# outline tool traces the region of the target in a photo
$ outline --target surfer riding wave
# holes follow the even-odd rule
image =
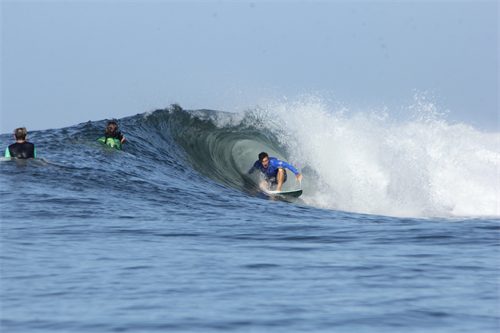
[[[264,189],[268,189],[273,186],[277,185],[276,191],[281,191],[282,184],[287,181],[287,176],[285,168],[287,168],[293,172],[296,176],[296,180],[302,181],[302,176],[293,165],[273,157],[269,157],[267,153],[263,152],[259,154],[259,160],[256,161],[253,166],[248,172],[248,174],[252,174],[256,169],[262,172],[265,178],[265,180],[259,186]]]

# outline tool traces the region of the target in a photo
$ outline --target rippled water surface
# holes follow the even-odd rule
[[[304,195],[294,202],[270,201],[258,194],[252,182],[241,175],[238,162],[231,158],[248,147],[257,151],[262,147],[286,157],[287,153],[279,138],[252,123],[233,134],[234,118],[227,124],[195,117],[186,112],[159,111],[148,116],[140,115],[119,120],[128,140],[122,152],[104,148],[93,140],[100,135],[105,122],[86,123],[64,129],[34,132],[30,137],[42,159],[26,161],[6,160],[0,161],[1,209],[1,332],[8,332],[333,332],[499,332],[499,218],[484,216],[454,217],[451,209],[421,209],[437,215],[398,217],[322,208],[325,204],[315,200],[329,184],[313,166],[299,165],[304,174]],[[3,150],[11,135],[1,135]],[[317,179],[317,184],[306,184],[306,179]]]

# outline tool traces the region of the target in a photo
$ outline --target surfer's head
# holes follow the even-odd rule
[[[107,138],[114,138],[118,132],[118,125],[114,122],[108,122],[106,129],[105,136]]]
[[[263,152],[262,151],[259,155],[259,160],[263,167],[266,168],[269,166],[269,157],[267,153]]]
[[[18,128],[14,130],[15,135],[15,139],[19,141],[21,140],[25,140],[27,136],[27,132],[25,127],[21,127],[23,128]]]

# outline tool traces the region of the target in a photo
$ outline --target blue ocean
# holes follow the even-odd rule
[[[485,133],[466,124],[454,124],[428,114],[398,122],[383,114],[334,112],[314,101],[291,104],[278,104],[236,112],[185,109],[177,105],[115,120],[126,137],[122,152],[95,141],[102,136],[109,118],[58,129],[28,131],[28,140],[36,145],[38,158],[28,160],[2,159],[0,163],[1,204],[1,225],[0,260],[1,332],[427,332],[500,332],[500,301],[499,133]],[[259,174],[245,175],[262,151],[293,164],[304,177],[296,182],[290,170],[283,190],[303,189],[300,198],[269,197],[259,189]],[[1,134],[1,150],[14,142],[12,134]]]

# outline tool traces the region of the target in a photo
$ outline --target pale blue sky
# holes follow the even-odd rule
[[[30,130],[65,127],[89,120],[124,117],[167,106],[175,102],[188,109],[213,109],[225,111],[238,111],[256,106],[267,100],[289,98],[300,100],[301,96],[324,96],[355,109],[387,109],[394,117],[404,119],[415,93],[427,94],[441,111],[449,110],[449,122],[464,122],[486,131],[498,131],[498,34],[499,2],[207,2],[14,2],[2,1],[2,133],[10,133],[15,127],[25,126]]]

